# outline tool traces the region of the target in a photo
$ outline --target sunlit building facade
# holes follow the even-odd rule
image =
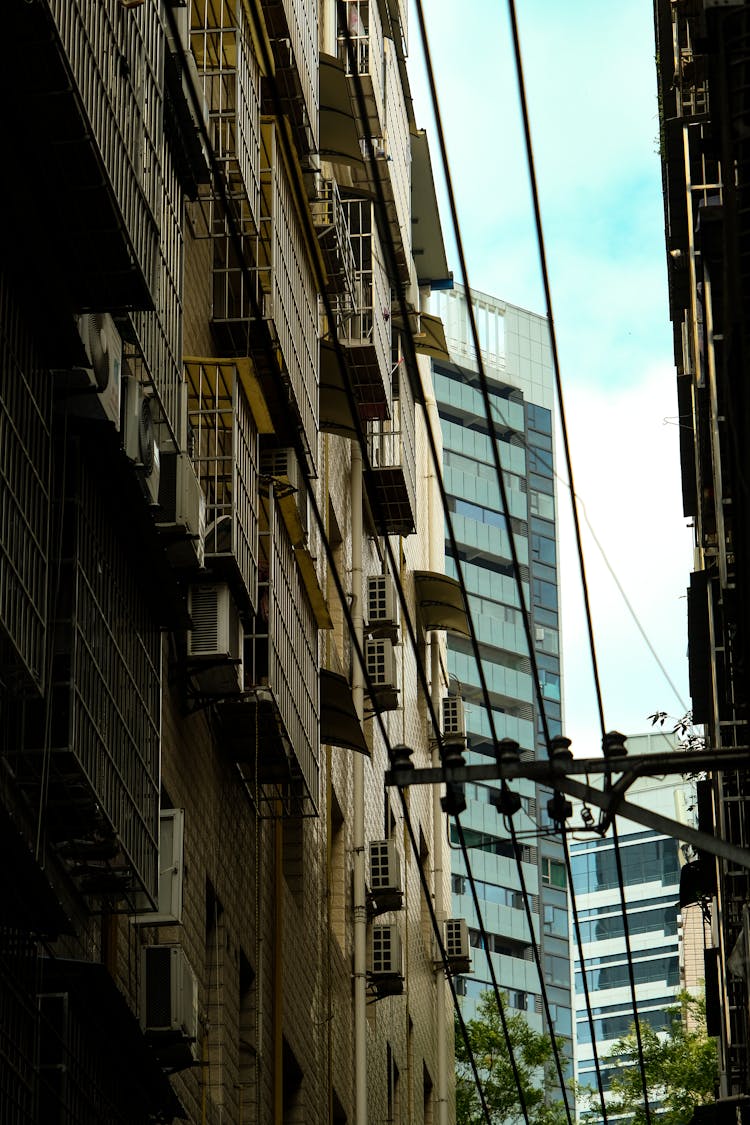
[[[406,73],[406,4],[330,0],[9,0],[3,11],[5,40],[2,201],[6,231],[0,252],[0,1110],[3,1125],[146,1125],[152,1123],[324,1125],[383,1120],[451,1125],[453,1040],[450,1000],[420,882],[420,868],[444,920],[449,893],[444,821],[429,789],[412,793],[408,813],[420,850],[413,856],[401,799],[384,785],[389,743],[409,743],[417,765],[429,764],[436,739],[426,700],[445,695],[443,623],[420,613],[413,571],[442,580],[442,516],[427,455],[423,397],[431,365],[409,346],[416,308],[447,271],[425,135],[416,128]],[[419,622],[416,647],[408,641],[406,618]]]
[[[433,306],[444,321],[449,361],[433,361],[434,386],[442,423],[444,476],[457,552],[468,593],[492,707],[495,735],[519,742],[522,759],[546,756],[540,715],[532,679],[527,636],[511,559],[510,533],[514,538],[550,736],[561,733],[561,676],[559,638],[558,566],[554,455],[554,389],[548,330],[545,318],[476,291],[472,297],[509,508],[503,511],[470,328],[465,291],[460,286],[433,296]],[[472,946],[472,971],[458,981],[464,1015],[471,1019],[481,992],[490,987],[489,961],[512,1010],[523,1012],[535,1028],[545,1027],[541,984],[533,956],[517,861],[503,818],[492,802],[495,785],[467,785],[467,809],[461,817],[490,948],[483,948],[465,866],[454,827],[451,837],[454,915],[466,917]],[[528,780],[517,783],[523,806],[513,818],[520,848],[520,860],[555,1033],[572,1041],[570,960],[566,877],[560,841],[551,833],[546,809],[550,793]],[[469,638],[450,636],[448,657],[451,691],[463,697],[469,762],[486,764],[494,755],[493,737]],[[446,530],[446,569],[456,575],[456,555]]]

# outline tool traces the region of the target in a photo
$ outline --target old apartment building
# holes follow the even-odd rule
[[[413,118],[406,71],[406,3],[400,0],[6,0],[0,306],[0,833],[3,845],[0,927],[0,1118],[9,1125],[172,1122],[450,1122],[453,1022],[438,938],[451,898],[443,816],[435,793],[413,790],[405,803],[383,785],[390,747],[406,742],[425,766],[440,753],[439,711],[447,683],[444,606],[456,624],[456,584],[443,576],[443,514],[436,497],[429,355],[442,354],[439,323],[420,312],[432,284],[448,277],[427,145]]]

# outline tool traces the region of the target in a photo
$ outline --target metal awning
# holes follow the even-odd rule
[[[327,669],[320,669],[320,744],[343,747],[370,756],[370,752],[354,704],[351,688],[345,676]]]
[[[137,1018],[103,963],[74,959],[45,957],[40,960],[39,994],[67,994],[73,1007],[82,1013],[81,1017],[92,1031],[92,1040],[101,1042],[102,1052],[113,1065],[129,1075],[133,1084],[132,1093],[138,1104],[147,1105],[154,1118],[164,1122],[186,1119],[187,1115],[179,1098],[172,1088],[169,1079],[143,1035]]]
[[[436,359],[449,361],[450,357],[446,341],[444,326],[440,317],[423,312],[418,315],[418,329],[413,338],[416,351]]]
[[[466,636],[470,636],[467,611],[460,585],[456,579],[438,572],[424,571],[414,571],[416,598],[425,629],[443,629]]]
[[[323,432],[338,434],[347,437],[356,436],[357,430],[351,408],[351,392],[347,393],[344,373],[333,345],[323,341],[320,348],[320,368],[319,413],[320,427]]]
[[[425,130],[411,132],[412,176],[411,201],[412,207],[412,241],[414,258],[420,285],[444,282],[452,278],[448,268],[427,137]]]
[[[319,58],[319,96],[320,100],[319,115],[320,157],[330,161],[363,166],[362,153],[347,81],[343,64],[337,57],[321,52]]]

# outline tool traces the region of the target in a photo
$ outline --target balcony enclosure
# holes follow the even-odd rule
[[[409,535],[415,531],[416,491],[415,411],[412,388],[402,360],[396,367],[394,374],[394,395],[391,419],[375,420],[368,424],[368,449],[371,465],[368,477],[368,487],[373,507],[374,518],[379,531],[383,534]]]
[[[362,199],[343,200],[354,256],[354,309],[352,315],[345,319],[339,338],[346,351],[347,364],[360,415],[363,420],[384,420],[390,417],[392,392],[390,372],[391,366],[391,295],[376,226],[373,201]]]
[[[165,423],[178,442],[183,419],[181,415],[183,396],[181,361],[183,308],[182,301],[184,245],[182,232],[183,224],[184,193],[171,149],[165,142],[155,168],[159,184],[160,216],[160,232],[157,258],[160,283],[155,289],[153,311],[133,311],[129,317],[135,341],[125,344],[125,354],[132,373],[152,386],[160,406],[161,421]]]
[[[258,431],[249,402],[250,385],[249,360],[223,361],[206,359],[185,361],[188,386],[188,446],[206,501],[205,563],[212,571],[230,583],[241,607],[248,613],[256,610],[258,594]]]
[[[311,212],[326,269],[328,292],[336,319],[336,328],[340,331],[345,319],[352,313],[354,306],[354,294],[355,262],[347,215],[335,180],[318,176],[316,198],[311,202]]]
[[[239,762],[249,790],[261,806],[270,809],[277,800],[288,814],[298,814],[317,810],[319,778],[319,696],[317,623],[295,559],[295,552],[272,492],[261,501],[260,566],[258,610],[245,641],[245,692],[241,700],[223,703],[218,707],[224,749]]]
[[[112,510],[112,497],[97,482],[96,466],[85,465],[72,448],[65,468],[61,518],[60,581],[54,611],[55,633],[49,701],[25,704],[23,734],[5,763],[35,809],[41,809],[44,838],[67,866],[82,894],[95,899],[104,896],[125,906],[138,891],[154,902],[158,881],[161,672],[161,635],[147,602],[142,571],[134,566]]]
[[[353,103],[359,110],[359,102],[357,97],[358,83],[364,100],[366,122],[359,122],[360,134],[363,138],[368,133],[375,138],[382,137],[384,116],[384,48],[383,31],[378,0],[344,0],[348,35],[341,29],[339,35],[339,52],[350,84]]]
[[[274,77],[281,100],[283,112],[288,116],[300,160],[306,165],[308,155],[317,153],[319,145],[319,96],[318,88],[319,50],[318,5],[305,0],[263,0],[263,14],[274,57],[275,67]],[[276,107],[270,97],[263,109],[270,114],[276,114]]]
[[[0,494],[0,675],[9,686],[20,686],[19,665],[23,670],[23,686],[38,692],[44,688],[45,675],[44,660],[47,619],[47,590],[49,555],[50,485],[51,380],[37,353],[33,333],[0,276],[0,475],[4,484]]]
[[[209,121],[209,131],[213,149],[222,170],[225,188],[246,228],[256,224],[259,211],[260,184],[260,68],[253,49],[243,4],[237,0],[192,0],[190,7],[190,45],[195,57]],[[208,188],[204,193],[206,206],[210,209],[213,203],[213,194]],[[215,232],[209,219],[208,230]]]
[[[213,324],[222,340],[226,340],[233,351],[252,355],[281,441],[299,426],[313,461],[317,444],[318,402],[317,353],[318,349],[317,292],[310,262],[311,252],[292,190],[291,177],[300,173],[288,165],[282,153],[275,124],[266,120],[262,125],[261,171],[261,209],[257,234],[244,236],[242,258],[228,234],[214,239]]]
[[[55,229],[48,241],[58,255],[60,278],[77,307],[112,312],[153,306],[159,241],[165,36],[157,0],[148,0],[124,20],[122,6],[114,1],[92,4],[82,0],[52,0],[44,5],[14,5],[13,24],[5,32],[15,47],[7,66],[17,74],[17,96],[26,102],[26,140],[21,140],[35,162],[39,151],[49,152],[40,178],[30,168],[25,190],[55,218],[44,227]]]

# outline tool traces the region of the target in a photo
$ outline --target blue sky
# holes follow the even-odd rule
[[[588,0],[517,0],[517,12],[575,482],[597,537],[681,697],[677,698],[645,645],[580,514],[607,726],[635,734],[647,729],[647,715],[658,708],[678,717],[687,698],[685,589],[691,565],[691,541],[681,509],[676,396],[666,277],[651,0],[614,5]],[[422,0],[471,286],[538,312],[545,312],[506,2],[502,0]],[[567,487],[559,483],[566,729],[579,753],[597,753],[599,741]],[[417,122],[428,130],[437,180],[441,162],[424,78],[418,21],[412,11],[409,30],[410,72]],[[447,206],[442,217],[451,268],[460,281]],[[558,471],[562,473],[562,447],[557,444]]]

